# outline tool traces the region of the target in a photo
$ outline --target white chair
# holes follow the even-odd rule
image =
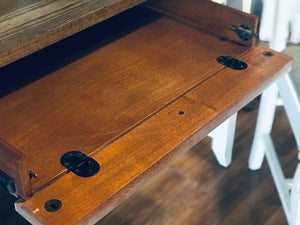
[[[242,6],[241,10],[245,12],[249,13],[251,12],[251,8],[252,0],[240,0],[240,1],[242,5]],[[211,0],[214,2],[221,4],[228,5],[228,2],[230,1],[226,0]]]
[[[260,30],[260,39],[270,41],[270,47],[275,50],[282,51],[285,47],[290,32],[291,34],[290,40],[296,43],[300,42],[300,0],[263,0],[263,9]],[[234,140],[235,125],[236,115],[234,115],[208,135],[212,138],[212,149],[218,161],[222,166],[227,167],[231,162],[233,142]],[[252,0],[241,0],[237,3],[241,3],[243,11],[249,13],[251,9]],[[271,95],[275,96],[277,92],[277,88],[270,88],[265,95]],[[225,0],[212,0],[215,2],[226,5],[231,3],[231,1]],[[276,98],[276,102],[280,104],[281,100]],[[264,118],[268,120],[272,118]]]
[[[287,40],[291,41],[292,43],[296,44],[300,42],[300,0],[263,0],[263,7],[260,28],[259,36],[261,40],[270,42],[270,48],[278,51],[282,51],[286,46]]]
[[[300,62],[300,49],[299,48],[291,48],[287,49],[287,53],[291,54],[297,61],[291,75],[285,75],[267,89],[262,95],[257,124],[249,162],[249,167],[254,170],[260,168],[265,154],[269,165],[288,221],[290,225],[300,225],[300,163],[297,167],[293,179],[286,179],[283,173],[274,148],[270,134],[274,118],[276,105],[278,104],[278,92],[280,94],[294,133],[297,141],[298,149],[300,145],[300,70],[299,66]],[[284,0],[264,0],[263,14],[261,20],[260,35],[261,39],[270,41],[270,47],[275,50],[280,51],[284,49],[290,32],[291,32],[291,41],[298,43],[300,40],[300,0],[294,0],[286,1]],[[208,135],[212,137],[212,148],[220,164],[226,167],[230,164],[232,152],[236,115],[234,115]],[[250,12],[251,1],[242,1],[246,2],[244,11]],[[220,2],[227,3],[227,1],[214,0]]]
[[[249,160],[249,168],[253,170],[259,169],[265,156],[271,171],[277,190],[278,191],[287,220],[290,225],[300,225],[300,164],[299,162],[293,178],[289,180],[285,178],[274,148],[270,134],[274,118],[277,98],[279,93],[297,143],[298,148],[300,151],[300,46],[295,47],[288,47],[284,52],[290,55],[294,58],[294,65],[291,72],[281,77],[270,87],[263,93],[261,100],[255,134]],[[300,159],[300,153],[298,153],[298,159]]]

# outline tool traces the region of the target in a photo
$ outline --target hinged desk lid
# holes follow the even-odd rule
[[[288,71],[290,58],[275,52],[270,58],[263,54],[268,48],[262,47],[252,49],[253,43],[247,39],[245,45],[232,28],[231,18],[222,31],[228,39],[213,30],[207,30],[204,22],[197,17],[197,13],[181,1],[165,1],[171,4],[166,9],[154,0],[152,7],[168,15],[158,13],[143,6],[135,8],[102,23],[96,27],[96,43],[85,48],[81,41],[83,36],[79,35],[78,45],[82,44],[84,48],[75,53],[81,56],[76,59],[71,59],[62,67],[56,59],[60,51],[64,53],[68,40],[59,49],[45,50],[45,54],[38,53],[32,56],[30,62],[43,63],[48,59],[54,69],[49,73],[49,68],[39,67],[35,72],[46,75],[12,92],[8,91],[0,100],[0,163],[1,169],[15,181],[18,194],[28,200],[16,204],[17,211],[33,223],[61,224],[92,223],[104,215],[129,195],[145,181],[211,131],[215,127],[257,95],[281,72]],[[24,60],[0,69],[3,75],[18,74],[25,74],[32,66]],[[78,170],[81,165],[89,162],[84,159],[92,159],[101,166],[100,172],[96,172],[91,176],[78,176]],[[70,152],[79,152],[84,155],[83,160],[73,162],[74,171],[60,159]],[[248,66],[242,70],[234,70],[217,62],[219,56],[229,56],[233,65],[243,62]],[[244,14],[238,14],[236,22],[255,28],[256,21]],[[185,3],[199,10],[200,6],[213,7],[224,7],[205,1],[189,1]],[[233,16],[236,10],[226,9]],[[212,22],[208,27],[215,27],[216,23]],[[229,38],[233,35],[236,40]]]
[[[210,78],[225,67],[216,61],[219,56],[226,55],[236,57],[245,52],[249,47],[222,40],[218,37],[202,30],[198,30],[148,9],[139,7],[116,17],[99,25],[96,46],[100,43],[105,43],[102,47],[97,49],[73,62],[26,86],[0,99],[0,121],[1,125],[0,136],[10,149],[14,148],[23,158],[27,165],[27,169],[37,175],[28,181],[32,191],[35,192],[66,171],[59,161],[63,154],[70,151],[80,151],[88,156],[128,132],[134,127],[147,119],[200,83]],[[53,62],[67,46],[67,42],[52,54],[45,54],[43,61],[38,53],[35,64]],[[32,64],[24,63],[23,67],[10,65],[8,69],[3,68],[6,74],[26,74]],[[12,177],[16,180],[18,193],[24,196],[31,195],[22,193],[18,179]],[[33,74],[42,72],[33,70]],[[3,172],[9,173],[7,169]]]

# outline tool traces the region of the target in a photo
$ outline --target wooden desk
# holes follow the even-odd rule
[[[39,54],[24,59],[1,69],[1,76],[7,77],[11,74],[24,74],[23,79],[31,63],[39,64],[49,57],[51,68],[41,67],[36,73],[41,74],[37,80],[29,82],[17,90],[7,88],[0,100],[0,155],[0,169],[14,180],[17,194],[24,198],[16,203],[16,210],[33,224],[92,224],[107,213],[177,157],[189,149],[227,118],[255,97],[278,76],[290,69],[290,57],[271,51],[264,46],[255,48],[253,39],[241,41],[231,27],[246,24],[254,32],[257,22],[255,17],[206,1],[165,1],[151,1],[149,5],[164,14],[154,11],[145,6],[140,6],[101,23],[95,46],[90,48],[83,44],[83,48],[71,56],[62,63],[55,60],[56,54],[63,54],[66,42],[54,51],[52,59],[47,53],[43,60]],[[79,151],[98,162],[101,167],[99,172],[90,177],[82,177],[68,171],[61,163],[61,157],[69,151]],[[247,63],[247,69],[233,70],[217,62],[218,56],[229,56]],[[46,210],[45,203],[56,198],[61,204],[52,203],[53,213]],[[204,14],[208,10],[213,13]]]
[[[58,41],[91,26],[119,13],[144,1],[145,0],[83,0],[22,0],[1,0],[0,5],[0,67],[17,60]]]

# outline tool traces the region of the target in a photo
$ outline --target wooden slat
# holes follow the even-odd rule
[[[237,56],[248,48],[229,42],[222,42],[216,37],[201,31],[191,28],[167,18],[159,16],[156,20],[108,44],[88,55],[5,97],[0,100],[0,137],[24,154],[30,168],[38,176],[30,181],[33,193],[38,190],[64,172],[65,168],[60,163],[60,158],[65,152],[78,150],[87,154],[119,137],[204,80],[224,67],[216,62],[216,58],[221,55],[228,55]],[[136,19],[149,21],[149,17],[144,9],[139,9],[134,13],[130,13],[133,23]],[[122,17],[122,22],[119,26],[126,26],[126,17]],[[112,37],[107,37],[99,40],[99,42],[105,42]],[[145,17],[135,17],[141,14]],[[147,11],[152,19],[152,14]],[[19,72],[23,73],[21,67]],[[142,14],[137,12],[142,10]]]
[[[234,26],[246,25],[251,29],[253,33],[257,33],[257,28],[258,18],[254,15],[245,13],[241,11],[207,0],[150,0],[145,4],[150,7],[174,17],[185,21],[189,24],[192,24],[193,26],[201,28],[227,39],[232,40],[245,45],[255,46],[256,41],[255,37],[248,41],[244,41],[240,39],[237,35],[231,28]]]
[[[257,117],[257,108],[250,110],[242,110],[238,115],[233,153],[234,155],[232,164],[226,169],[219,166],[211,150],[211,142],[210,138],[205,138],[198,144],[173,163],[164,171],[155,177],[147,184],[99,221],[95,225],[116,225],[120,224],[137,225],[145,224],[162,225],[193,225],[197,224],[216,225],[254,224],[275,225],[288,225],[274,184],[267,163],[264,163],[261,170],[254,172],[248,169],[247,164]],[[298,163],[297,156],[298,151],[295,140],[283,107],[277,107],[272,134],[280,159],[283,169],[288,176],[292,175]],[[18,214],[12,206],[15,199],[11,196],[0,185],[0,205],[1,225],[31,225]]]
[[[7,0],[1,0],[0,3],[0,17],[3,19],[4,16],[6,16],[17,13],[18,11],[18,14],[22,13],[22,12],[30,7],[38,7],[44,4],[48,1],[40,0],[13,0],[15,1]]]
[[[58,41],[106,19],[136,5],[145,0],[55,0],[43,0],[39,1],[33,0],[13,0],[15,1],[4,0],[4,2],[1,1],[0,16],[0,67],[19,59],[34,52]]]
[[[22,203],[16,203],[16,208],[18,212],[34,224],[90,224],[94,223],[131,194],[146,181],[165,167],[174,159],[189,149],[219,124],[256,96],[271,82],[280,74],[287,72],[291,66],[291,58],[276,52],[273,57],[262,56],[267,47],[259,47],[240,58],[249,64],[247,70],[241,71],[234,71],[230,69],[225,69],[200,84],[135,128],[131,131],[108,146],[99,150],[93,157],[102,167],[99,173],[89,178],[81,178],[72,173],[68,173],[44,189],[37,193],[30,199]],[[47,212],[44,208],[44,203],[48,200],[54,198],[62,201],[62,208],[56,212]],[[181,110],[185,114],[178,114]]]

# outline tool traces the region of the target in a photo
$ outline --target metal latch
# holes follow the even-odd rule
[[[257,34],[252,32],[252,30],[246,25],[242,25],[238,26],[233,25],[231,26],[231,30],[232,30],[237,33],[237,34],[241,40],[245,41],[249,41],[253,36],[257,37]]]
[[[226,67],[236,70],[243,70],[247,68],[249,66],[244,62],[242,61],[237,59],[230,56],[220,56],[217,58],[217,62],[218,62]]]
[[[1,171],[0,172],[0,185],[6,187],[10,194],[17,196],[16,195],[16,190],[14,180]]]
[[[94,159],[87,156],[83,153],[78,151],[71,151],[66,153],[61,157],[60,161],[62,165],[68,169],[68,171],[71,171],[77,175],[83,177],[90,177],[96,174],[100,170],[100,166],[98,162],[94,160]]]

